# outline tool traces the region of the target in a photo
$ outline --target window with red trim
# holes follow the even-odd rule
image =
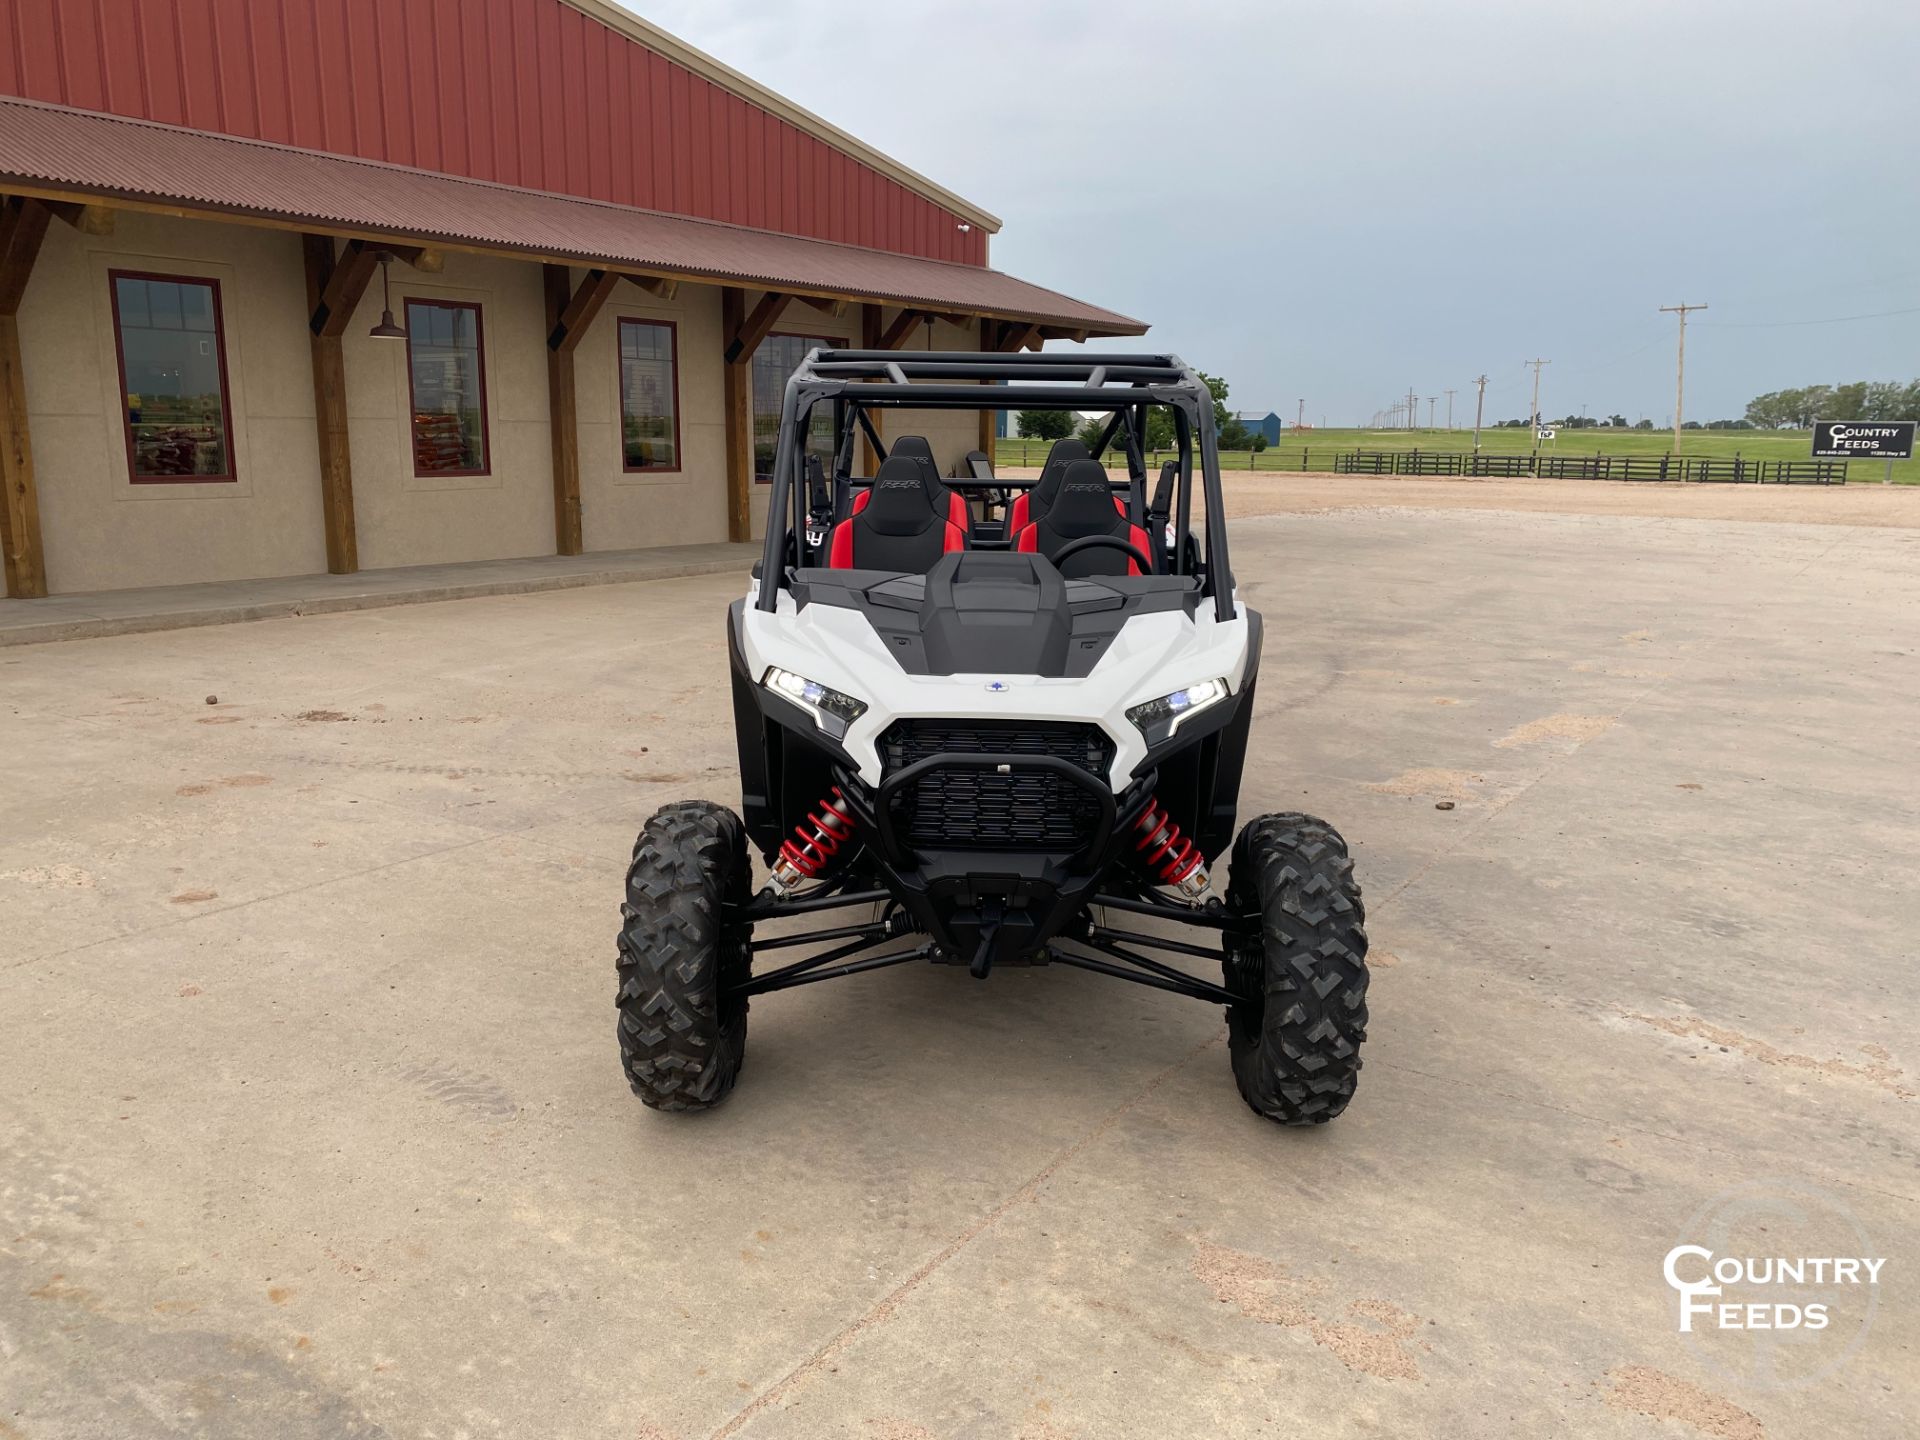
[[[629,472],[667,472],[680,470],[677,377],[677,330],[672,322],[622,318],[619,323],[620,399],[623,468]]]
[[[478,303],[410,298],[405,302],[415,475],[430,476],[485,475],[489,470],[485,375],[481,308]]]
[[[206,278],[113,270],[109,272],[130,476],[133,483],[190,483],[236,480],[232,443],[219,282]]]

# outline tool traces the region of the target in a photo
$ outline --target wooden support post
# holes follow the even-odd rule
[[[583,314],[588,321],[612,287],[603,272],[591,272],[577,297],[573,291],[569,266],[547,263],[543,268],[549,341],[547,358],[552,465],[557,555],[570,556],[582,554],[583,541],[573,343],[586,325],[570,330],[568,319]]]
[[[882,344],[884,308],[875,302],[862,305],[861,326],[861,348],[870,350],[884,348]],[[863,431],[860,440],[863,474],[870,477],[875,475],[879,461],[874,447]],[[869,417],[877,430],[884,434],[884,410],[874,410]]]
[[[41,598],[48,593],[17,314],[52,215],[40,201],[17,199],[0,200],[0,488],[0,550],[3,554],[5,593],[14,598]]]
[[[17,598],[39,598],[47,592],[17,316],[0,314],[0,476],[5,488],[4,506],[0,506],[0,544],[4,545],[5,594]]]
[[[751,348],[743,350],[739,338],[745,324],[745,293],[735,287],[724,287],[722,294],[723,318],[723,411],[726,464],[726,498],[729,539],[740,543],[751,539],[752,438],[750,431]]]
[[[302,236],[310,323],[310,345],[314,387],[324,540],[329,573],[350,575],[359,569],[342,339],[340,334],[353,307],[347,304],[338,329],[329,331],[323,308],[330,292],[339,302],[345,299],[332,283],[339,277],[332,236],[308,234]]]

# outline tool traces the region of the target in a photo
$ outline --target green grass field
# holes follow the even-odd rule
[[[1416,430],[1314,429],[1296,439],[1287,431],[1280,444],[1261,452],[1222,452],[1223,472],[1247,469],[1332,472],[1336,453],[1350,451],[1471,451],[1471,430]],[[1769,461],[1810,459],[1811,439],[1809,431],[1687,431],[1681,454]],[[1560,429],[1556,442],[1542,442],[1542,455],[1664,455],[1673,449],[1671,430]],[[1009,466],[1038,465],[1044,458],[1049,442],[1011,438],[996,442],[996,463]],[[1482,430],[1482,451],[1491,454],[1526,454],[1531,448],[1530,431],[1510,428]],[[1848,484],[1879,483],[1887,471],[1884,461],[1856,461],[1849,465]],[[1894,482],[1920,485],[1920,459],[1893,463]]]

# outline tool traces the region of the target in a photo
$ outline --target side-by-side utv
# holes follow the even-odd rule
[[[644,825],[632,855],[618,942],[618,1035],[626,1077],[646,1104],[667,1111],[710,1107],[740,1075],[752,996],[914,961],[958,967],[985,981],[997,967],[1064,964],[1226,1006],[1233,1074],[1252,1108],[1287,1125],[1321,1123],[1341,1113],[1354,1092],[1367,1019],[1364,912],[1345,842],[1329,824],[1305,814],[1265,814],[1233,834],[1261,654],[1261,619],[1235,596],[1209,388],[1178,357],[814,350],[785,386],[763,557],[727,621],[743,812],[696,800],[667,805]],[[1098,442],[1057,441],[1037,480],[1002,477],[978,452],[943,478],[925,440],[873,423],[886,411],[980,410],[987,385],[993,408],[1107,414]],[[1169,415],[1177,457],[1150,477],[1144,447],[1155,408]],[[824,916],[821,928],[756,939],[763,921]],[[852,473],[861,438],[878,458],[870,477]],[[1114,448],[1127,474],[1117,483],[1101,458]],[[1217,981],[1178,966],[1196,960],[1220,967]],[[1213,869],[1232,846],[1224,892]]]

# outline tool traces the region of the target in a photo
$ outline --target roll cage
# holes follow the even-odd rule
[[[846,515],[856,437],[863,432],[880,460],[888,451],[868,412],[890,408],[918,410],[1044,409],[1109,413],[1111,417],[1092,453],[1096,460],[1118,439],[1127,461],[1130,510],[1142,520],[1148,512],[1145,443],[1149,408],[1159,404],[1171,411],[1176,441],[1175,488],[1167,518],[1175,526],[1168,573],[1192,575],[1222,622],[1235,616],[1211,392],[1200,375],[1171,354],[1068,355],[814,349],[785,383],[775,457],[756,607],[774,612],[780,588],[790,586],[794,571],[817,562],[817,547],[799,542]],[[835,449],[832,473],[811,474],[805,445],[818,406],[831,405]],[[1204,499],[1204,552],[1191,543],[1196,451]],[[1010,489],[1033,483],[995,477],[994,488]],[[991,404],[983,405],[982,385],[992,385]]]

